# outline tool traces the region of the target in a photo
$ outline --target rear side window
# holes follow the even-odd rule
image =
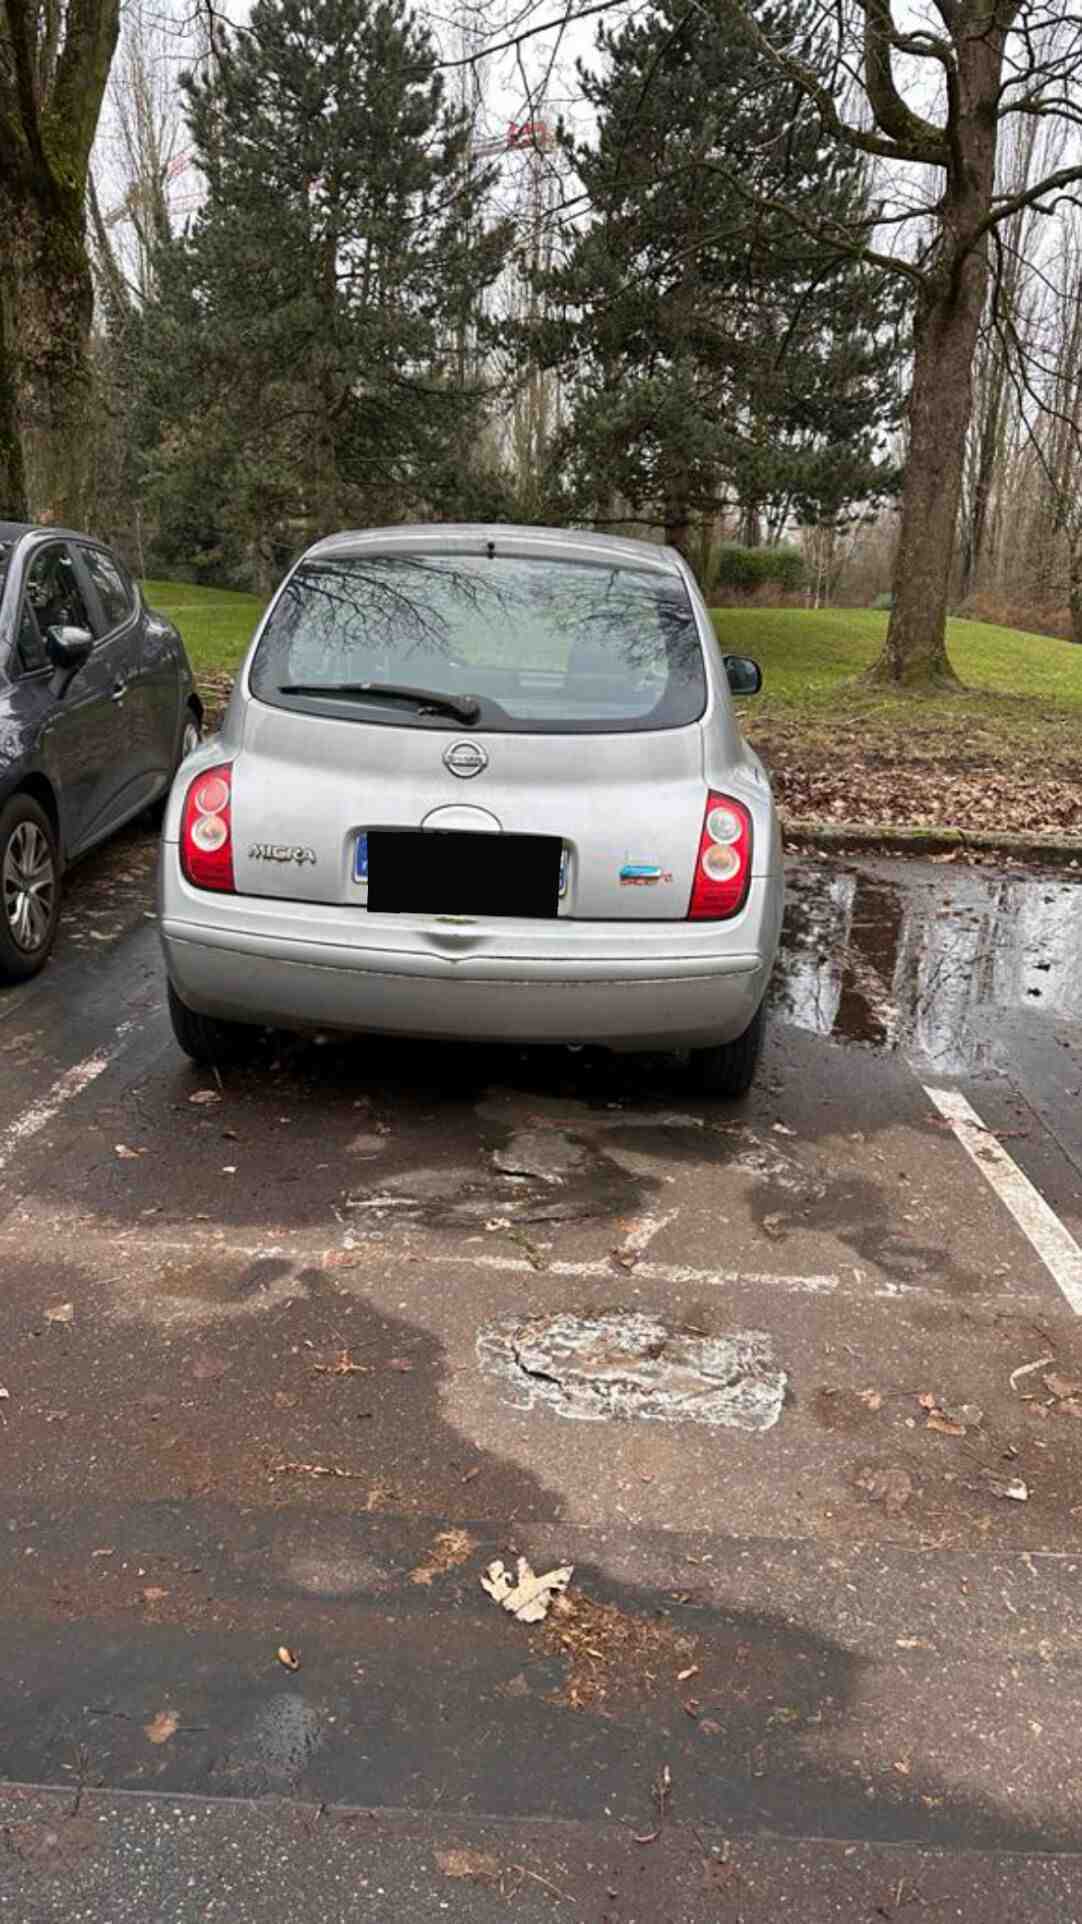
[[[260,641],[250,674],[253,694],[272,704],[402,726],[458,727],[446,713],[424,714],[422,701],[389,696],[391,687],[476,701],[478,727],[511,732],[620,732],[683,726],[697,719],[705,708],[707,679],[693,613],[681,579],[647,570],[544,558],[380,554],[302,565],[289,580]],[[365,686],[389,690],[365,700]]]
[[[16,651],[20,669],[26,673],[35,673],[48,666],[48,658],[33,611],[28,602],[24,600],[21,609],[19,626],[16,642]]]
[[[38,551],[27,568],[25,598],[33,610],[39,632],[44,638],[52,626],[75,626],[92,633],[93,629],[76,573],[71,554],[66,546],[55,544]]]
[[[81,547],[80,555],[95,586],[103,609],[107,632],[119,626],[130,616],[134,607],[134,596],[130,584],[112,558],[100,550]]]

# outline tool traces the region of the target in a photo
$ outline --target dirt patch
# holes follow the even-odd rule
[[[686,1691],[688,1714],[695,1715],[694,1688],[698,1639],[679,1632],[666,1619],[628,1614],[613,1604],[599,1604],[574,1588],[555,1601],[540,1638],[547,1651],[566,1660],[568,1668],[558,1699],[575,1708],[595,1707],[614,1698],[652,1695],[661,1690]]]

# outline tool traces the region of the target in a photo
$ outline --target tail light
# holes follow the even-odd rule
[[[715,792],[709,792],[707,800],[688,913],[688,919],[725,919],[733,916],[744,906],[750,882],[752,849],[752,823],[749,811],[740,801]]]
[[[202,771],[190,784],[184,801],[180,837],[180,859],[183,875],[193,886],[221,892],[235,892],[231,824],[231,764],[222,764]]]

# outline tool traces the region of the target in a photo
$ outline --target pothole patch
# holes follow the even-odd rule
[[[583,1421],[638,1419],[672,1423],[690,1421],[751,1431],[769,1430],[780,1418],[788,1376],[776,1366],[770,1334],[743,1330],[707,1337],[672,1328],[654,1313],[613,1311],[589,1317],[572,1314],[502,1321],[481,1331],[476,1348],[482,1370],[512,1386],[517,1408],[549,1408],[565,1418]]]

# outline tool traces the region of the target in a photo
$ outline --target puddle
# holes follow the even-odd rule
[[[769,1335],[743,1330],[711,1338],[669,1327],[654,1312],[612,1312],[590,1317],[565,1314],[499,1323],[482,1332],[476,1345],[481,1368],[513,1385],[517,1408],[549,1407],[565,1418],[593,1422],[634,1418],[672,1423],[690,1421],[751,1431],[767,1430],[779,1420],[788,1378],[775,1367]]]
[[[1007,1048],[1001,1032],[1003,1016],[1039,1011],[1071,1020],[1082,1020],[1082,885],[952,870],[939,880],[908,879],[904,886],[876,871],[797,864],[789,872],[786,920],[772,992],[775,1012],[798,1027],[922,1059],[949,1075],[998,1068]]]

